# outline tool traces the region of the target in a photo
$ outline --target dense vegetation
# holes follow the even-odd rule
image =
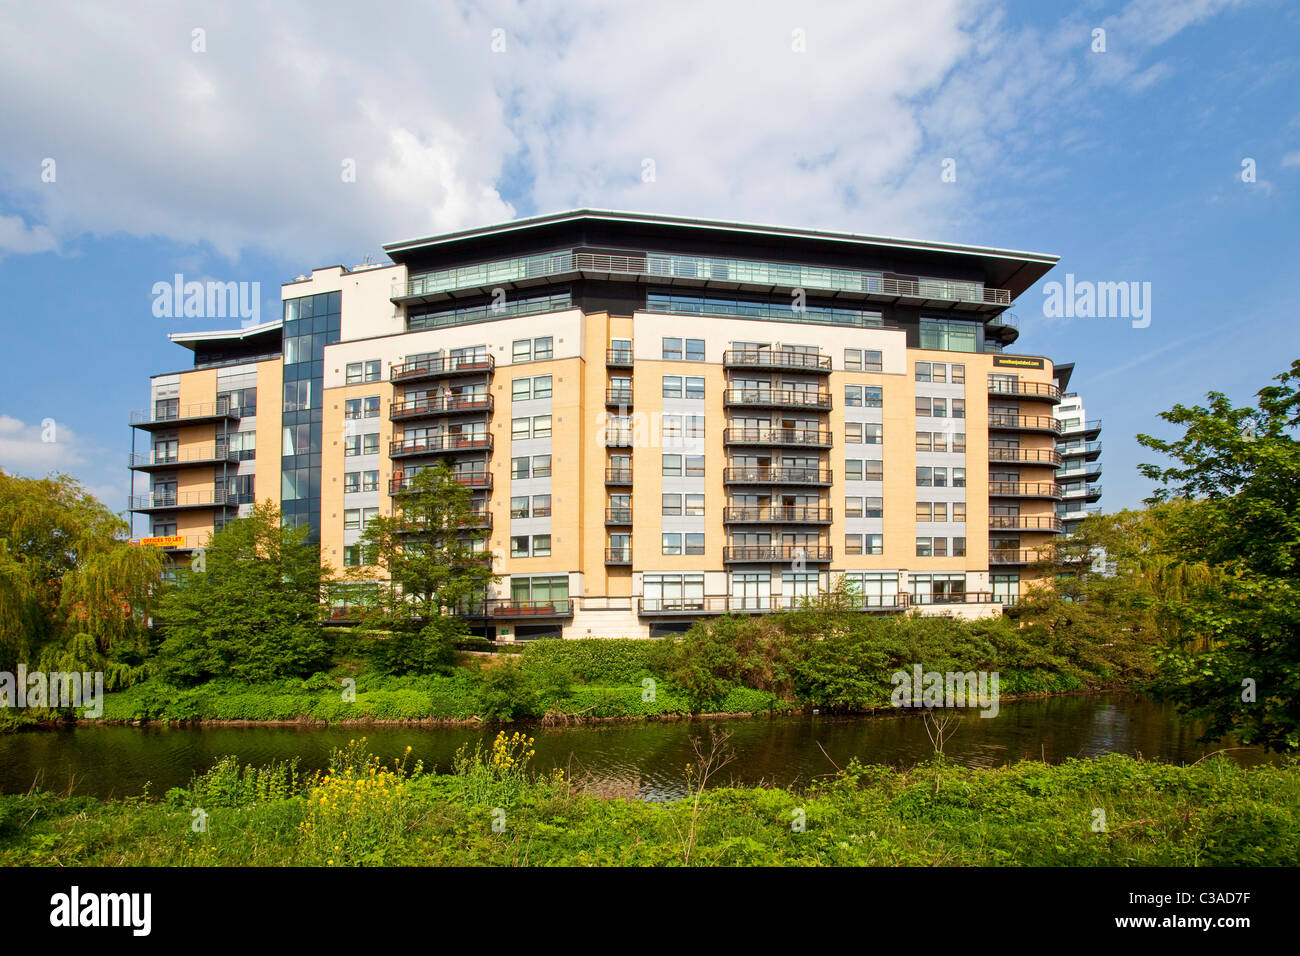
[[[705,783],[725,783],[726,742],[701,745],[702,762],[683,770],[686,798],[662,805],[604,798],[558,770],[544,777],[528,773],[531,738],[501,734],[489,753],[461,751],[452,774],[428,775],[408,757],[382,764],[357,744],[335,754],[328,772],[304,778],[292,764],[243,769],[232,756],[159,802],[138,798],[106,803],[40,792],[0,797],[0,865],[237,865],[954,865],[1295,865],[1300,862],[1300,764],[1245,769],[1220,756],[1183,768],[1115,755],[1054,765],[1027,761],[1002,769],[967,769],[939,759],[906,771],[854,763],[806,791],[756,787],[705,789]]]

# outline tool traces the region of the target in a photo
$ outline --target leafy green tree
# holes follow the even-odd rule
[[[143,675],[143,663],[151,647],[148,623],[160,587],[163,559],[158,549],[129,546],[129,526],[68,475],[58,474],[42,479],[27,479],[0,473],[0,669],[12,670],[19,661],[45,669],[104,671],[110,688],[131,682]]]
[[[214,534],[203,556],[202,569],[181,569],[177,582],[160,600],[156,618],[164,637],[157,662],[162,675],[172,680],[190,684],[214,678],[236,677],[251,682],[310,675],[329,661],[329,645],[321,626],[323,592],[332,572],[320,562],[318,548],[308,542],[309,528],[283,526],[277,507],[269,501],[255,505],[250,516],[232,521]]]
[[[1195,570],[1159,600],[1162,611],[1183,624],[1164,661],[1164,691],[1182,706],[1207,720],[1209,737],[1231,732],[1243,742],[1283,750],[1300,747],[1300,443],[1295,435],[1300,419],[1300,363],[1299,359],[1258,393],[1256,407],[1235,407],[1223,393],[1209,392],[1207,406],[1175,406],[1160,417],[1184,430],[1181,437],[1171,442],[1140,434],[1138,442],[1172,460],[1172,465],[1141,465],[1142,474],[1164,486],[1154,493],[1151,503],[1178,502],[1164,517],[1161,559]]]
[[[443,616],[431,619],[421,630],[397,630],[371,636],[364,644],[367,657],[377,671],[388,674],[450,674],[455,662],[456,642],[464,637],[464,623],[456,618]]]
[[[363,567],[353,570],[349,576],[361,579],[383,579],[374,591],[367,617],[383,620],[390,628],[411,629],[447,613],[455,613],[484,598],[488,585],[497,579],[490,568],[490,553],[476,548],[489,534],[476,523],[471,492],[444,462],[416,473],[409,492],[396,499],[398,510],[394,515],[376,517],[368,523],[360,542]]]

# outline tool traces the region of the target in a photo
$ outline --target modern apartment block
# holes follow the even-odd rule
[[[1066,390],[1074,365],[1062,363],[1056,366],[1056,382],[1062,393],[1060,402],[1053,411],[1061,426],[1057,447],[1062,459],[1057,475],[1061,496],[1057,511],[1065,533],[1069,533],[1086,515],[1100,513],[1099,501],[1102,493],[1101,478],[1101,420],[1088,420],[1080,395]]]
[[[283,286],[283,317],[251,328],[170,336],[194,353],[193,368],[152,378],[150,407],[131,419],[147,448],[130,459],[143,493],[131,501],[153,539],[179,554],[200,546],[212,529],[269,497],[292,522],[315,528],[324,560],[337,569],[357,563],[362,530],[373,516],[398,511],[415,473],[446,460],[473,494],[499,581],[472,611],[473,626],[490,637],[649,636],[683,629],[700,616],[776,610],[846,581],[864,610],[996,615],[1034,584],[1034,561],[1061,530],[1063,464],[1060,371],[1048,357],[1006,352],[1020,334],[1008,307],[1057,262],[1056,256],[942,243],[581,209],[388,245],[386,266],[320,268]]]

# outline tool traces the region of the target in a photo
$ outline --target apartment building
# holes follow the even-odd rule
[[[1065,533],[1069,533],[1089,514],[1100,514],[1101,443],[1099,439],[1102,423],[1100,419],[1089,420],[1080,397],[1077,393],[1067,391],[1074,364],[1063,363],[1056,366],[1056,383],[1061,392],[1061,401],[1053,411],[1061,426],[1057,447],[1062,459],[1057,478],[1061,492],[1061,499],[1057,506],[1057,513]]]
[[[374,516],[398,511],[415,473],[445,460],[472,492],[498,582],[471,613],[476,631],[505,640],[544,636],[649,636],[681,630],[703,615],[770,612],[845,581],[865,614],[904,610],[977,616],[998,614],[1035,582],[1035,560],[1062,529],[1061,371],[1048,357],[1008,352],[1020,335],[1009,306],[1058,261],[1050,255],[912,240],[616,212],[580,210],[387,245],[391,265],[319,268],[284,285],[282,318],[240,330],[173,334],[172,341],[193,351],[193,368],[152,378],[149,408],[131,417],[144,452],[132,450],[133,508],[150,541],[183,557],[226,521],[268,497],[317,536],[324,561],[337,568],[357,564],[363,528]],[[341,588],[335,601],[344,615],[350,592]]]

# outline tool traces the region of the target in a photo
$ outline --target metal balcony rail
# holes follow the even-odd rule
[[[1012,448],[1008,447],[989,446],[989,462],[1013,462],[1029,464],[1059,465],[1061,461],[1061,454],[1053,449]]]
[[[1045,559],[1044,553],[1039,549],[1011,549],[989,548],[989,565],[1005,565],[1028,564],[1036,563]]]
[[[678,255],[584,253],[568,250],[553,253],[500,260],[427,273],[394,285],[393,298],[424,296],[586,271],[600,275],[708,281],[823,290],[996,305],[1011,305],[1009,290],[988,288],[977,282],[918,276],[887,277],[877,272],[740,259]]]
[[[492,528],[493,516],[491,511],[484,509],[479,509],[467,513],[460,525],[461,528],[471,529],[476,528]],[[414,522],[399,522],[396,527],[396,533],[413,536],[427,536],[431,534],[443,534],[452,529],[437,528],[427,529]]]
[[[634,443],[634,430],[630,428],[624,428],[606,427],[603,434],[604,444],[607,447],[631,447]]]
[[[605,482],[608,484],[631,484],[633,479],[631,468],[607,468],[605,474]]]
[[[487,472],[475,472],[473,473],[462,473],[454,476],[459,483],[472,489],[492,489],[492,475]],[[389,480],[389,494],[399,494],[413,491],[415,475],[396,475]]]
[[[798,545],[771,544],[761,545],[728,546],[724,548],[724,562],[792,562],[798,559],[816,562],[828,562],[832,560],[833,547],[825,545]]]
[[[724,483],[780,484],[805,484],[830,485],[833,479],[832,470],[813,467],[787,466],[765,467],[761,466],[743,466],[739,467],[729,467],[724,470]]]
[[[988,425],[992,429],[1038,431],[1061,432],[1061,425],[1060,421],[1050,416],[1022,416],[992,413],[988,417]]]
[[[1060,518],[1050,516],[1011,515],[989,515],[989,529],[1008,529],[1032,531],[1060,531]]]
[[[988,394],[1007,396],[1038,397],[1059,400],[1061,396],[1060,390],[1057,386],[1050,384],[1003,379],[990,376],[988,380]]]
[[[1064,488],[1061,496],[1067,498],[1092,498],[1099,497],[1102,493],[1102,485],[1098,484],[1084,484],[1086,485]]]
[[[773,427],[771,428],[728,428],[724,430],[724,443],[738,444],[767,445],[822,446],[829,447],[832,443],[831,431],[818,429]]]
[[[1007,311],[1005,311],[990,318],[988,325],[998,325],[1017,329],[1021,326],[1018,314]]]
[[[606,356],[606,365],[612,367],[631,367],[633,364],[633,354],[631,349],[607,349]]]
[[[472,412],[491,412],[494,407],[494,399],[491,394],[463,396],[427,396],[423,398],[392,402],[388,415],[391,420],[415,417]]]
[[[991,592],[983,592],[963,591],[948,593],[923,593],[910,595],[909,602],[913,605],[986,604],[1003,603],[1000,595],[996,596]]]
[[[489,354],[468,356],[453,356],[423,359],[390,365],[390,380],[396,382],[441,375],[493,372],[495,363],[494,357]]]
[[[832,519],[832,509],[828,507],[808,506],[731,506],[724,509],[723,522],[743,523],[830,523]]]
[[[990,481],[989,486],[989,492],[990,496],[1015,497],[1061,497],[1061,489],[1058,484],[1050,482],[1024,482]]]
[[[567,597],[529,600],[509,599],[489,599],[476,606],[471,616],[512,617],[572,617],[574,609],[574,599]]]
[[[146,495],[132,496],[132,510],[144,510],[201,507],[228,507],[238,503],[238,497],[221,489],[179,491],[174,493],[153,493]]]
[[[631,507],[615,507],[613,508],[607,508],[605,514],[605,523],[608,525],[628,525],[632,524],[632,511]]]
[[[238,452],[230,448],[226,443],[218,442],[214,444],[181,447],[177,451],[170,453],[154,450],[143,453],[134,453],[129,456],[129,467],[133,469],[156,467],[180,467],[218,462],[238,462]]]
[[[1098,419],[1083,422],[1079,422],[1063,427],[1063,433],[1067,434],[1095,432],[1100,431],[1102,426],[1102,420]]]
[[[829,410],[832,406],[830,392],[804,391],[793,389],[752,388],[730,389],[724,390],[724,404],[736,406],[760,406],[783,407]]]
[[[832,370],[832,356],[781,349],[742,349],[724,351],[723,366],[820,371],[828,372]]]
[[[606,405],[632,405],[632,388],[607,388],[606,393]]]
[[[613,548],[607,548],[605,552],[605,564],[631,564],[632,558],[632,551],[630,546],[625,547]]]
[[[166,405],[161,410],[156,406],[151,409],[140,409],[131,411],[129,418],[131,425],[144,425],[164,423],[179,423],[183,421],[225,418],[234,419],[239,417],[238,409],[233,408],[227,398],[212,402],[196,403],[176,406],[174,410]]]
[[[405,455],[429,454],[489,450],[493,448],[493,436],[489,434],[470,434],[468,435],[438,435],[412,439],[400,439],[390,442],[389,453],[390,457]]]

